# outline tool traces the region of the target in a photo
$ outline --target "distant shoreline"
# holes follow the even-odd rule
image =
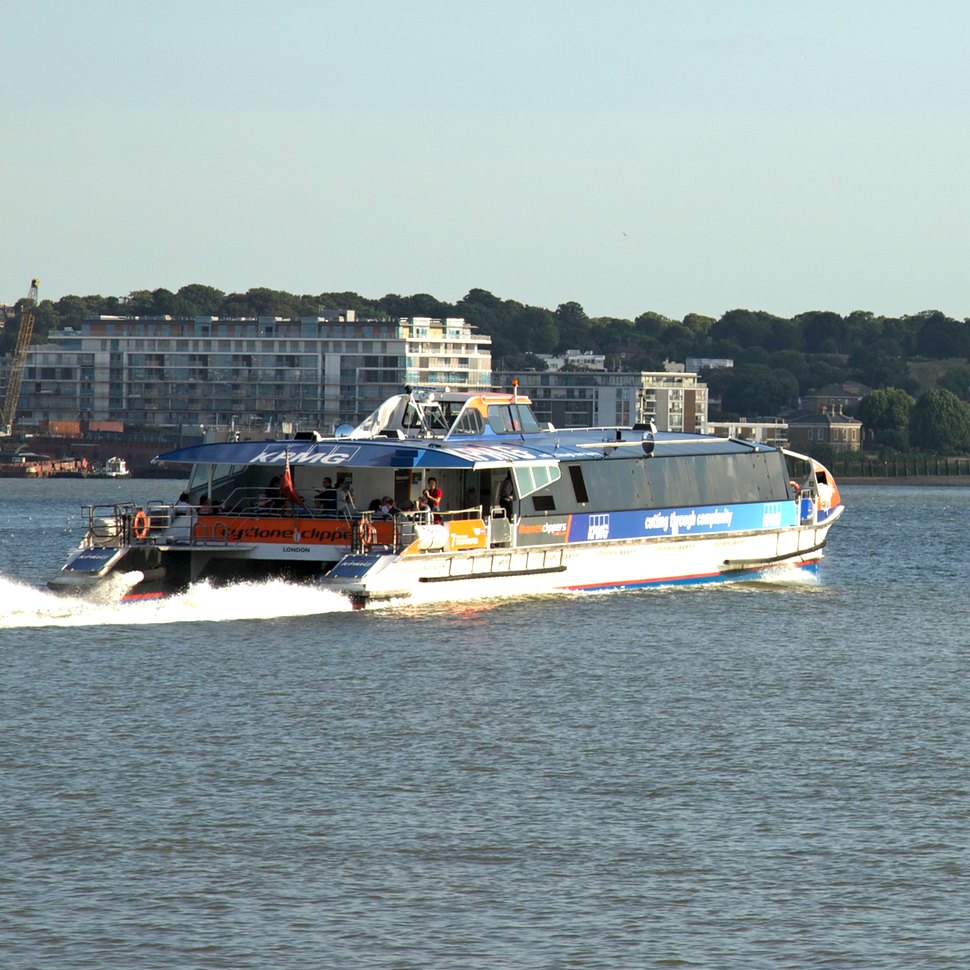
[[[970,476],[944,476],[922,475],[924,476],[872,477],[852,477],[836,476],[837,485],[857,485],[890,486],[894,485],[911,486],[955,486],[970,487]]]

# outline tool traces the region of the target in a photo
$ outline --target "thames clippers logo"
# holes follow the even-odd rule
[[[589,541],[605,540],[609,538],[610,524],[610,519],[609,514],[593,514],[589,516],[587,539]]]

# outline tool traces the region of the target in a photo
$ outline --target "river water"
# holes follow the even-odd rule
[[[174,499],[178,482],[0,481],[0,961],[3,968],[834,968],[952,968],[970,965],[970,690],[968,488],[845,487],[847,513],[833,531],[818,583],[662,590],[353,612],[331,595],[278,583],[219,590],[199,588],[166,603],[78,603],[42,590],[80,534],[82,501]]]

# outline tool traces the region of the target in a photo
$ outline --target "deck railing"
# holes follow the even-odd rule
[[[906,455],[884,460],[863,456],[836,456],[832,459],[830,467],[837,480],[843,478],[886,479],[914,477],[964,477],[970,479],[970,458],[958,457],[940,457],[925,455]]]

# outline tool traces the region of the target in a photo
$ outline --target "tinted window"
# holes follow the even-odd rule
[[[577,503],[588,503],[589,499],[581,467],[577,465],[570,465],[569,471]]]
[[[540,431],[539,426],[529,406],[522,404],[506,404],[504,405],[489,405],[488,410],[488,424],[496,434],[508,434]]]

